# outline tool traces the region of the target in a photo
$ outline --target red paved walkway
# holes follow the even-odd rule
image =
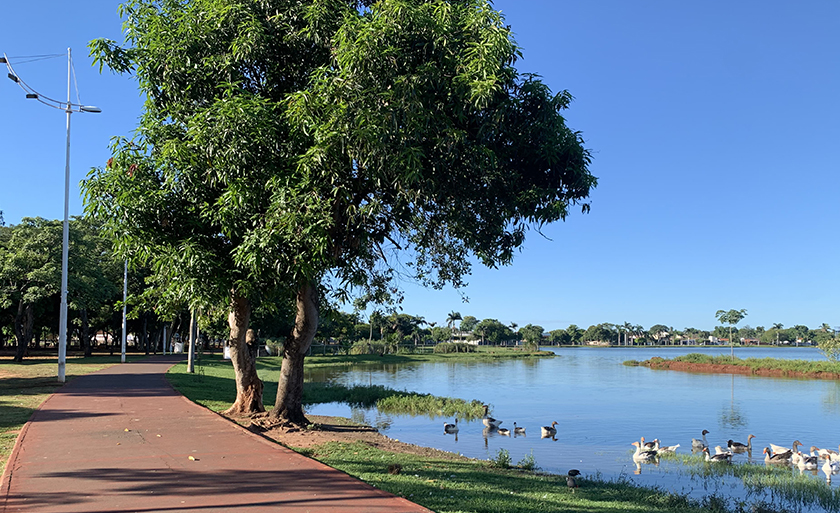
[[[0,489],[0,512],[210,512],[223,511],[342,512],[429,512],[425,508],[389,494],[253,434],[192,403],[173,391],[163,377],[165,370],[180,358],[170,356],[119,365],[72,380],[46,401],[23,429],[8,463]]]

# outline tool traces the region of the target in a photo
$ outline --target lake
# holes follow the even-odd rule
[[[383,434],[404,442],[446,450],[481,459],[493,458],[501,448],[508,450],[514,463],[531,454],[544,471],[564,474],[572,468],[609,478],[626,476],[644,485],[656,485],[685,493],[700,494],[704,485],[682,475],[677,462],[642,466],[640,473],[631,459],[632,441],[660,439],[663,445],[681,444],[679,452],[691,452],[691,438],[699,438],[705,428],[711,448],[730,439],[746,443],[748,434],[754,434],[752,459],[763,462],[762,449],[772,443],[788,446],[797,439],[804,443],[803,454],[812,445],[837,450],[840,438],[840,383],[827,380],[808,380],[660,371],[621,365],[628,359],[643,360],[655,356],[672,357],[693,352],[729,355],[729,347],[617,348],[577,348],[548,348],[558,356],[544,359],[364,366],[345,371],[311,370],[306,379],[346,384],[376,384],[398,389],[485,402],[491,405],[491,414],[512,431],[514,422],[526,428],[526,436],[510,437],[484,431],[480,421],[460,421],[458,436],[443,433],[442,424],[455,419],[384,415],[375,409],[359,409],[336,403],[308,407],[308,414],[345,416],[378,427]],[[824,360],[816,348],[735,348],[736,357]],[[540,438],[540,427],[554,422],[558,422],[556,440]],[[718,484],[727,495],[744,493],[726,480]],[[747,455],[736,455],[735,461],[747,461]],[[831,486],[840,484],[840,475]]]

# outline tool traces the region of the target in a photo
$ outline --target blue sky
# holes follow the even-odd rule
[[[840,100],[840,3],[832,1],[752,1],[730,2],[497,0],[523,51],[519,71],[540,74],[555,92],[567,88],[576,98],[566,116],[570,127],[581,131],[595,158],[591,168],[601,183],[591,196],[592,210],[543,229],[547,238],[532,233],[512,266],[493,271],[476,266],[462,299],[457,290],[429,291],[407,284],[404,311],[441,322],[449,311],[520,324],[535,323],[549,329],[605,322],[712,329],[717,309],[746,308],[749,316],[740,325],[840,325],[838,306],[840,241],[835,228],[840,220]],[[81,101],[102,107],[103,113],[72,115],[71,178],[71,216],[82,212],[77,185],[90,168],[106,162],[110,136],[131,134],[143,103],[133,81],[91,68],[85,44],[100,36],[122,41],[116,1],[87,0],[84,11],[69,12],[64,2],[47,0],[34,11],[24,2],[7,2],[0,47],[15,63],[21,56],[64,53],[72,46]],[[2,158],[0,162],[0,207],[8,224],[27,216],[62,217],[65,114],[29,100],[9,79],[0,80]],[[14,66],[29,84],[51,97],[66,98],[66,57]]]

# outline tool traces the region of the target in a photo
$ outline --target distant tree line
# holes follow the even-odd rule
[[[813,329],[803,325],[787,327],[778,322],[769,327],[736,327],[720,325],[709,331],[688,327],[681,330],[662,324],[647,327],[629,323],[600,323],[584,329],[574,325],[546,332],[542,326],[530,324],[521,327],[490,318],[483,319],[453,311],[444,319],[433,321],[420,316],[375,308],[364,323],[360,314],[344,312],[334,305],[327,305],[319,322],[316,341],[348,346],[360,341],[380,341],[396,344],[424,345],[455,341],[494,345],[524,343],[534,345],[576,346],[592,343],[621,346],[646,345],[708,345],[712,339],[727,345],[730,334],[736,343],[760,343],[764,345],[810,344],[822,347],[835,340],[835,333],[827,323]],[[18,361],[31,349],[53,349],[57,341],[59,318],[61,259],[61,221],[26,217],[18,225],[0,226],[0,350],[13,350]],[[100,228],[86,218],[72,218],[70,229],[68,300],[68,349],[88,356],[99,350],[113,353],[121,340],[123,263],[114,258],[110,242],[102,236]],[[149,270],[129,268],[128,332],[133,335],[129,350],[155,354],[163,348],[165,327],[169,344],[173,338],[187,339],[191,313],[184,304],[167,303]],[[274,303],[271,309],[256,307],[252,321],[258,339],[282,342],[291,328],[294,317],[292,300],[285,303]],[[225,310],[199,312],[201,342],[206,349],[227,339],[229,332]]]

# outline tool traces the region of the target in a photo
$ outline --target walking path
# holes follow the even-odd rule
[[[425,508],[377,489],[347,475],[254,434],[187,400],[171,388],[162,375],[181,357],[166,356],[123,364],[72,380],[47,399],[22,430],[0,483],[0,512],[152,512],[281,511],[285,513],[322,512],[429,512]]]

